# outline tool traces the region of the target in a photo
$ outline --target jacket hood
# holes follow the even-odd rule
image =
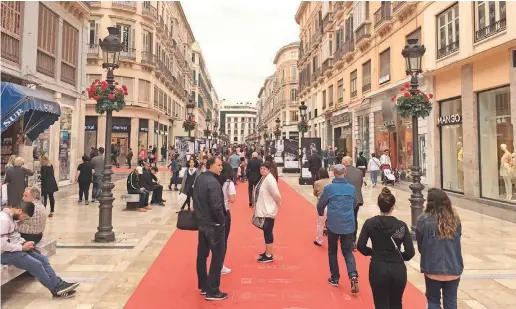
[[[398,229],[402,226],[403,226],[403,222],[402,222],[395,217],[391,216],[381,216],[379,215],[372,218],[372,227],[380,233],[384,234],[389,237],[393,236]]]

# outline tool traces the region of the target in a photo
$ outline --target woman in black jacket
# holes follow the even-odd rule
[[[184,194],[186,195],[186,199],[184,203],[181,208],[182,211],[187,205],[189,212],[191,209],[190,202],[193,195],[193,186],[197,177],[200,173],[199,169],[197,169],[195,165],[196,165],[195,161],[192,156],[188,163],[189,165],[183,176],[182,181],[180,193]]]
[[[47,198],[50,202],[50,213],[47,217],[53,217],[55,204],[54,193],[58,191],[58,186],[54,174],[54,169],[47,156],[42,156],[40,160],[41,166],[40,174],[41,174],[41,190],[43,197],[43,204],[46,208],[47,204]]]
[[[410,260],[415,254],[415,252],[408,226],[402,221],[391,215],[395,205],[396,200],[389,189],[384,187],[381,193],[378,197],[378,204],[381,214],[377,216],[370,218],[364,223],[357,244],[357,248],[359,252],[366,256],[371,256],[371,261],[369,269],[369,280],[376,309],[402,308],[402,298],[407,280],[407,270],[404,262]],[[372,248],[366,246],[370,237],[372,244]],[[400,250],[402,243],[405,251]]]

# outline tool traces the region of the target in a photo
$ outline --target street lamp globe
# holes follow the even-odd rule
[[[422,73],[422,58],[426,50],[425,45],[418,45],[419,39],[412,38],[407,40],[407,44],[402,51],[402,55],[406,61],[406,74],[408,75],[415,76],[420,73]]]
[[[281,120],[279,118],[279,116],[275,121],[278,128],[280,125]]]
[[[187,113],[189,117],[193,114],[193,111],[195,107],[194,96],[194,94],[192,93],[189,98],[188,103],[186,105]]]
[[[102,67],[106,69],[111,70],[118,68],[120,59],[120,53],[125,45],[121,40],[120,37],[119,29],[115,27],[107,27],[109,35],[104,38],[104,40],[99,39],[99,46],[101,47],[103,54],[103,61]]]
[[[300,117],[301,117],[303,121],[306,115],[307,105],[306,107],[304,100],[299,107],[298,106],[300,113]]]

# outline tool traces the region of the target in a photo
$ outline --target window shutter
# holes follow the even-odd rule
[[[133,27],[131,27],[131,39],[130,37],[131,43],[131,49],[134,49],[135,47],[135,28]]]

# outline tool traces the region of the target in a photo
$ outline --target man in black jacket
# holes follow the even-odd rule
[[[308,161],[308,168],[311,173],[312,179],[314,183],[317,179],[317,175],[319,170],[322,166],[322,162],[321,158],[317,152],[314,152],[313,154],[309,156]]]
[[[145,189],[140,186],[140,176],[143,171],[142,167],[139,166],[134,170],[130,173],[127,179],[127,192],[130,194],[140,194],[139,204],[139,208],[141,212],[145,211],[151,208],[148,204],[148,193]]]
[[[258,159],[258,155],[257,151],[252,153],[252,157],[249,161],[248,159],[247,170],[248,183],[249,205],[251,207],[253,207],[252,199],[253,193],[253,191],[256,185],[257,185],[261,178],[260,170],[261,164],[262,162]]]
[[[194,209],[198,222],[199,229],[198,234],[197,267],[198,285],[201,295],[205,295],[205,300],[225,300],[229,295],[220,291],[220,280],[223,263],[225,248],[225,218],[226,212],[222,187],[218,179],[222,169],[222,161],[217,157],[208,158],[206,165],[207,171],[202,174],[198,177],[194,186],[193,200],[194,202]],[[210,250],[212,256],[208,276],[206,263]]]
[[[163,206],[165,201],[162,198],[163,186],[158,183],[156,175],[158,171],[157,167],[152,167],[151,170],[149,164],[147,163],[145,167],[141,176],[141,184],[143,188],[148,191],[152,191],[153,192],[152,196],[151,203],[152,204]]]

